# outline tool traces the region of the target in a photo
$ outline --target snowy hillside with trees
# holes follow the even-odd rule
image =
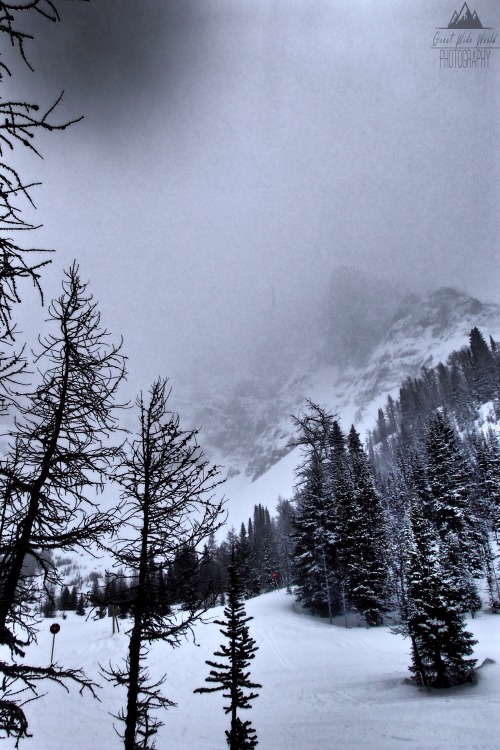
[[[118,723],[123,722],[126,749],[142,736],[148,749],[179,701],[174,690],[188,691],[179,674],[195,653],[208,664],[218,644],[205,648],[203,619],[219,619],[233,565],[256,632],[251,637],[275,649],[275,654],[247,684],[274,685],[269,669],[274,657],[293,672],[305,653],[304,669],[320,663],[335,687],[323,687],[299,694],[314,713],[318,742],[330,734],[332,702],[338,709],[362,703],[373,707],[372,725],[365,730],[348,715],[343,739],[368,743],[364,733],[378,732],[391,748],[407,735],[376,721],[386,697],[385,659],[404,669],[404,675],[389,677],[396,701],[437,688],[462,700],[482,695],[483,674],[495,676],[497,655],[490,647],[499,609],[497,544],[499,531],[498,344],[473,327],[468,345],[451,354],[446,363],[402,382],[397,400],[389,396],[364,447],[354,426],[345,433],[335,415],[309,400],[295,420],[295,450],[269,472],[268,492],[286,485],[291,459],[297,459],[292,496],[278,499],[275,511],[258,502],[239,529],[231,529],[222,541],[215,536],[223,519],[217,494],[221,475],[202,457],[194,432],[182,431],[177,415],[169,411],[166,383],[160,380],[137,400],[138,429],[121,448],[99,446],[88,466],[120,458],[111,477],[101,468],[102,482],[111,480],[121,487],[121,505],[102,513],[59,488],[72,477],[56,472],[76,452],[73,468],[84,481],[88,446],[74,447],[68,437],[74,419],[88,419],[90,412],[75,410],[58,368],[77,384],[78,367],[102,373],[105,379],[92,377],[95,396],[109,397],[109,384],[122,373],[105,367],[118,361],[115,347],[101,358],[65,358],[66,338],[48,338],[44,355],[52,366],[16,425],[10,459],[3,464],[12,481],[12,501],[4,514],[4,539],[12,540],[2,561],[7,641],[3,649],[5,732],[12,739],[36,731],[37,743],[49,736],[44,698],[32,703],[37,691],[81,690],[85,707],[94,694],[103,695]],[[94,307],[72,268],[59,301],[51,308],[55,324],[68,320],[69,340],[85,355],[90,338],[79,333],[87,325],[99,349],[99,329]],[[61,632],[74,631],[70,651],[47,661],[47,630],[56,615],[63,620]],[[57,558],[50,551],[102,549],[102,565],[76,578],[74,558]],[[341,688],[333,677],[327,650],[339,651]],[[411,725],[420,696],[397,714]],[[50,398],[60,407],[59,424],[50,421]],[[87,646],[98,633],[95,661],[88,662]],[[40,473],[22,478],[27,456]],[[185,674],[201,682],[202,668],[191,666]],[[38,427],[37,442],[26,438],[35,418]],[[65,517],[79,519],[71,531],[60,526]],[[51,529],[51,544],[43,543],[43,529]],[[60,633],[52,636],[52,646],[65,643]],[[273,638],[269,635],[279,617],[284,619]],[[117,632],[109,639],[110,613]],[[329,709],[327,721],[314,701]],[[294,727],[298,748],[305,737]],[[17,542],[24,527],[26,547]],[[266,474],[254,484],[266,487]],[[443,747],[441,734],[432,747]],[[30,501],[23,515],[22,497]],[[283,708],[291,702],[280,696]],[[188,644],[194,634],[198,645]]]
[[[474,139],[460,118],[427,130],[444,139],[437,153],[420,126],[416,141],[404,123],[447,113],[442,88],[419,86],[402,108],[402,78],[389,76],[385,100],[368,77],[347,75],[345,45],[386,68],[387,48],[376,52],[377,8],[368,26],[370,46],[350,35],[367,11],[361,5],[346,28],[337,20],[352,13],[351,3],[307,3],[148,3],[96,3],[89,22],[73,9],[71,30],[54,53],[49,32],[32,67],[27,47],[58,19],[58,0],[0,3],[2,48],[0,120],[0,692],[0,738],[9,748],[153,750],[157,747],[302,750],[309,745],[371,750],[498,747],[500,568],[500,309],[446,285],[424,294],[403,288],[411,269],[425,269],[425,279],[466,280],[472,257],[476,290],[488,285],[496,221],[474,206],[481,232],[468,219],[484,163],[474,145],[481,121],[472,116]],[[66,116],[61,94],[43,104],[46,78],[68,70],[95,99],[114,100],[98,83],[112,67],[127,90],[80,150],[87,165],[80,174],[67,140],[53,174],[64,197],[47,212],[99,273],[101,303],[76,259],[46,280],[49,252],[30,240],[35,228],[31,157],[40,157],[50,132],[64,131],[84,118]],[[435,164],[448,181],[449,143],[456,150],[470,144],[473,169],[458,194],[441,190]],[[315,36],[328,48],[328,77],[308,63]],[[489,101],[471,73],[472,89],[461,101],[468,115]],[[139,62],[137,32],[145,55],[161,52],[152,76],[147,62],[127,77],[127,64]],[[387,282],[371,272],[401,256],[401,279]],[[168,376],[149,375],[159,362],[183,381],[174,402]],[[333,263],[351,257],[367,242],[359,257],[364,272]],[[132,344],[106,327],[108,317],[122,328]],[[424,168],[416,180],[408,145]],[[115,38],[110,55],[96,29]],[[263,150],[264,126],[279,126]],[[393,14],[396,30],[415,17]],[[246,75],[252,58],[258,59],[259,76]],[[447,250],[440,255],[435,236],[446,237]],[[459,276],[447,273],[452,250]],[[495,185],[493,167],[481,185]],[[273,87],[258,83],[272,70]],[[38,82],[25,83],[40,65]],[[284,268],[294,279],[285,291]],[[421,97],[429,108],[412,110]],[[310,124],[325,131],[317,140]],[[78,48],[86,61],[71,59]]]
[[[378,410],[390,394],[395,399],[404,379],[419,377],[422,367],[431,369],[446,361],[450,354],[466,345],[471,328],[478,327],[487,337],[500,338],[500,306],[483,302],[452,288],[440,288],[426,294],[406,294],[401,289],[395,290],[387,279],[370,277],[359,269],[339,268],[333,272],[326,290],[319,289],[313,312],[303,322],[315,333],[290,355],[286,350],[287,340],[273,339],[273,321],[271,315],[262,338],[260,355],[272,373],[257,364],[247,369],[242,380],[235,382],[222,379],[213,383],[204,373],[204,382],[199,384],[194,409],[192,399],[174,391],[173,396],[184,418],[197,427],[202,426],[205,447],[223,466],[229,477],[242,472],[255,481],[287,455],[294,432],[292,417],[302,410],[306,397],[327,408],[339,418],[347,430],[353,422],[363,438],[366,430],[372,429]],[[351,306],[352,299],[357,301],[354,311]]]

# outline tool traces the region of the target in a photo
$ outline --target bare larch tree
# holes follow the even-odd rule
[[[116,475],[121,486],[125,520],[116,549],[116,565],[130,572],[131,590],[129,597],[132,613],[126,663],[122,668],[110,667],[104,672],[114,683],[127,687],[127,704],[119,716],[125,725],[123,736],[125,750],[145,750],[156,747],[154,736],[163,723],[153,712],[174,705],[161,692],[164,676],[154,681],[149,678],[147,659],[150,647],[161,640],[177,647],[206,609],[202,602],[191,601],[186,609],[174,614],[160,600],[159,584],[182,549],[196,549],[221,525],[223,518],[223,499],[217,499],[215,492],[221,480],[217,467],[208,464],[198,446],[195,431],[181,430],[178,415],[169,411],[167,381],[159,378],[152,386],[147,397],[140,395],[137,401],[140,425],[137,437],[128,443],[125,462]]]
[[[109,471],[120,452],[120,446],[116,445],[117,425],[115,410],[117,406],[117,391],[125,373],[121,342],[114,344],[100,322],[100,314],[86,284],[81,282],[77,266],[73,265],[66,273],[61,296],[50,305],[48,325],[54,328],[39,340],[40,351],[34,360],[39,370],[39,384],[26,394],[18,394],[18,414],[8,435],[9,447],[0,465],[0,643],[10,650],[12,663],[0,661],[4,692],[0,712],[0,731],[20,736],[27,735],[27,721],[17,700],[7,698],[24,685],[31,695],[36,692],[34,682],[42,677],[42,673],[17,662],[25,656],[25,649],[36,637],[34,612],[41,595],[59,582],[57,572],[47,553],[54,550],[96,549],[105,535],[116,529],[116,523],[112,515],[99,509],[99,494]],[[43,676],[58,680],[73,675],[52,666]],[[34,561],[44,580],[41,592],[38,576],[24,564],[30,559]],[[81,684],[90,684],[80,675]]]

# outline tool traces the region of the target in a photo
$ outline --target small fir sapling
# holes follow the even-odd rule
[[[249,720],[243,721],[237,715],[238,709],[251,709],[250,702],[259,695],[251,691],[263,686],[251,681],[248,667],[258,648],[249,634],[248,622],[254,618],[246,616],[242,595],[242,589],[235,561],[235,548],[233,543],[228,572],[227,604],[224,610],[225,620],[216,620],[215,623],[221,626],[221,632],[227,640],[213,656],[219,657],[219,661],[206,660],[206,664],[212,668],[206,681],[217,686],[199,688],[193,692],[202,693],[225,691],[222,695],[230,701],[224,708],[225,713],[231,713],[231,723],[230,730],[226,730],[226,739],[230,750],[252,750],[258,744],[256,732]]]

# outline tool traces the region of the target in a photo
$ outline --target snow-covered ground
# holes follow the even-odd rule
[[[252,678],[263,685],[260,694],[243,718],[250,718],[258,734],[260,750],[304,750],[311,748],[354,750],[466,750],[494,750],[499,747],[500,661],[499,616],[482,614],[468,624],[478,640],[475,655],[479,661],[492,660],[479,669],[477,684],[446,691],[422,691],[408,682],[409,643],[387,629],[343,628],[341,622],[332,625],[305,612],[282,590],[246,602],[247,613],[254,616],[249,628],[259,647],[251,669]],[[62,624],[55,643],[55,658],[62,666],[84,667],[88,675],[101,682],[100,703],[71,689],[69,693],[56,686],[50,687],[46,696],[26,707],[34,737],[21,743],[28,750],[118,750],[123,745],[114,731],[112,716],[123,704],[124,695],[101,679],[98,665],[119,661],[127,643],[123,632],[112,636],[110,619],[93,621],[70,614]],[[164,713],[165,726],[160,730],[156,745],[171,750],[219,750],[226,746],[224,732],[229,722],[223,711],[221,694],[194,695],[192,690],[203,685],[209,669],[205,663],[223,639],[214,623],[196,628],[196,644],[188,641],[175,651],[165,645],[155,646],[150,658],[152,677],[166,672],[165,694],[179,705]],[[43,621],[38,645],[30,650],[29,659],[45,665],[50,661],[52,638],[49,632],[51,620]],[[222,608],[215,608],[210,615],[221,617]],[[11,749],[15,744],[9,739],[3,746]]]

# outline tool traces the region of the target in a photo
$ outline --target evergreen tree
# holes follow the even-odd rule
[[[47,588],[45,600],[42,606],[42,614],[47,618],[51,618],[55,617],[56,610],[56,606],[55,593],[54,587],[51,586]]]
[[[76,586],[73,586],[71,591],[69,604],[68,609],[73,611],[76,610],[78,603],[77,589]]]
[[[387,562],[386,554],[387,544],[386,524],[380,497],[375,487],[374,481],[367,457],[361,445],[358,433],[353,426],[349,434],[348,445],[349,458],[352,475],[353,492],[349,517],[346,521],[344,545],[346,557],[346,571],[349,601],[364,617],[368,625],[381,625],[386,602]]]
[[[334,419],[332,415],[317,405],[308,400],[308,412],[294,419],[294,423],[300,430],[295,444],[302,448],[303,460],[296,472],[297,479],[294,501],[297,510],[294,519],[294,558],[297,598],[308,607],[322,615],[328,615],[330,620],[342,609],[342,597],[338,579],[338,560],[336,510],[332,472],[332,435]]]
[[[492,399],[498,393],[497,364],[494,355],[486,343],[482,334],[476,326],[471,331],[469,336],[472,374],[475,395],[480,404]]]
[[[471,486],[472,473],[463,456],[457,436],[440,411],[430,423],[427,440],[427,470],[429,486],[434,503],[434,521],[443,546],[443,551],[448,559],[447,568],[449,572],[450,582],[465,611],[477,611],[480,601],[475,580],[483,573],[483,548],[481,530],[477,519],[474,514]]]
[[[59,600],[59,604],[58,608],[61,610],[66,611],[71,609],[71,594],[68,587],[64,586],[62,589],[61,594]]]
[[[200,581],[199,575],[200,573],[199,562],[196,550],[190,545],[183,545],[176,554],[170,569],[170,577],[171,595],[175,603],[180,604],[183,609],[188,610],[194,606],[195,608],[199,599]]]
[[[278,562],[278,568],[280,575],[280,585],[290,587],[294,579],[294,563],[292,551],[293,518],[295,511],[294,507],[291,501],[279,498],[277,506],[276,529],[276,539]]]
[[[250,702],[259,695],[251,691],[263,687],[250,680],[249,664],[258,649],[253,638],[250,637],[248,624],[253,618],[246,615],[242,597],[243,593],[236,564],[235,546],[232,545],[228,575],[227,604],[224,610],[225,619],[214,622],[222,627],[220,631],[227,640],[214,654],[220,661],[205,661],[212,669],[205,681],[217,686],[197,688],[194,693],[204,693],[224,691],[223,696],[228,699],[228,704],[224,708],[225,713],[231,713],[231,728],[225,732],[229,750],[251,750],[257,746],[257,735],[249,720],[243,721],[238,717],[238,710],[251,709]]]
[[[473,436],[473,448],[475,475],[475,502],[481,523],[484,554],[484,562],[491,609],[495,611],[500,611],[500,584],[496,568],[496,561],[495,546],[498,547],[500,527],[500,446],[498,436],[490,429],[486,435],[478,431]]]
[[[482,433],[476,434],[474,442],[475,463],[478,491],[482,502],[484,515],[490,520],[498,542],[500,533],[500,441],[497,434],[490,430],[486,436]]]
[[[386,414],[389,434],[393,434],[397,431],[400,418],[400,410],[399,403],[395,402],[390,394],[387,398]]]
[[[387,546],[385,552],[387,567],[387,579],[385,596],[388,610],[401,610],[405,607],[406,597],[406,585],[404,573],[405,567],[405,524],[409,506],[410,493],[403,473],[396,464],[387,474],[383,485],[379,483],[378,490],[384,503],[384,511],[387,534]]]
[[[244,555],[244,548],[248,548],[247,560],[249,589],[251,595],[257,595],[270,589],[271,573],[277,566],[277,556],[274,525],[267,507],[259,504],[254,506],[253,523],[249,519],[248,533],[245,541],[240,530],[240,537],[236,544],[237,551],[239,556]],[[245,577],[246,573],[242,570],[241,575]]]
[[[216,545],[213,534],[210,534],[208,542],[204,545],[199,564],[199,593],[202,601],[210,607],[215,606],[221,590],[221,575],[216,558]]]
[[[450,356],[450,386],[451,390],[450,399],[451,406],[459,427],[463,429],[467,428],[477,417],[477,405],[475,402],[472,391],[472,385],[464,374],[470,370],[468,358],[458,353]]]
[[[333,565],[335,576],[335,583],[338,593],[341,608],[347,626],[347,609],[349,604],[348,599],[348,568],[351,555],[350,544],[350,530],[353,519],[354,488],[349,464],[345,437],[337,420],[333,420],[329,439],[329,471],[328,490],[332,498],[332,512],[334,535],[334,547]]]
[[[471,634],[465,630],[463,612],[441,562],[440,544],[418,501],[414,499],[409,515],[406,546],[406,568],[407,600],[403,615],[403,633],[410,637],[412,645],[412,664],[410,668],[414,675],[417,683],[429,687],[444,688],[472,680],[476,660],[468,658],[472,653],[475,642]]]
[[[83,594],[80,594],[79,598],[78,599],[78,603],[76,609],[76,614],[82,616],[84,616],[86,612],[85,609],[85,602]]]
[[[294,521],[295,532],[293,536],[297,592],[297,598],[314,611],[324,615],[328,615],[331,623],[334,615],[341,609],[341,604],[336,575],[336,540],[334,510],[331,496],[325,497],[322,482],[322,473],[318,464],[317,456],[313,455],[309,467],[309,475],[296,494],[295,500],[297,511]]]
[[[244,523],[242,523],[240,529],[239,537],[235,541],[235,546],[236,562],[239,573],[244,599],[251,597],[252,592],[252,581],[256,575],[255,570],[251,569],[252,551],[250,541]]]

